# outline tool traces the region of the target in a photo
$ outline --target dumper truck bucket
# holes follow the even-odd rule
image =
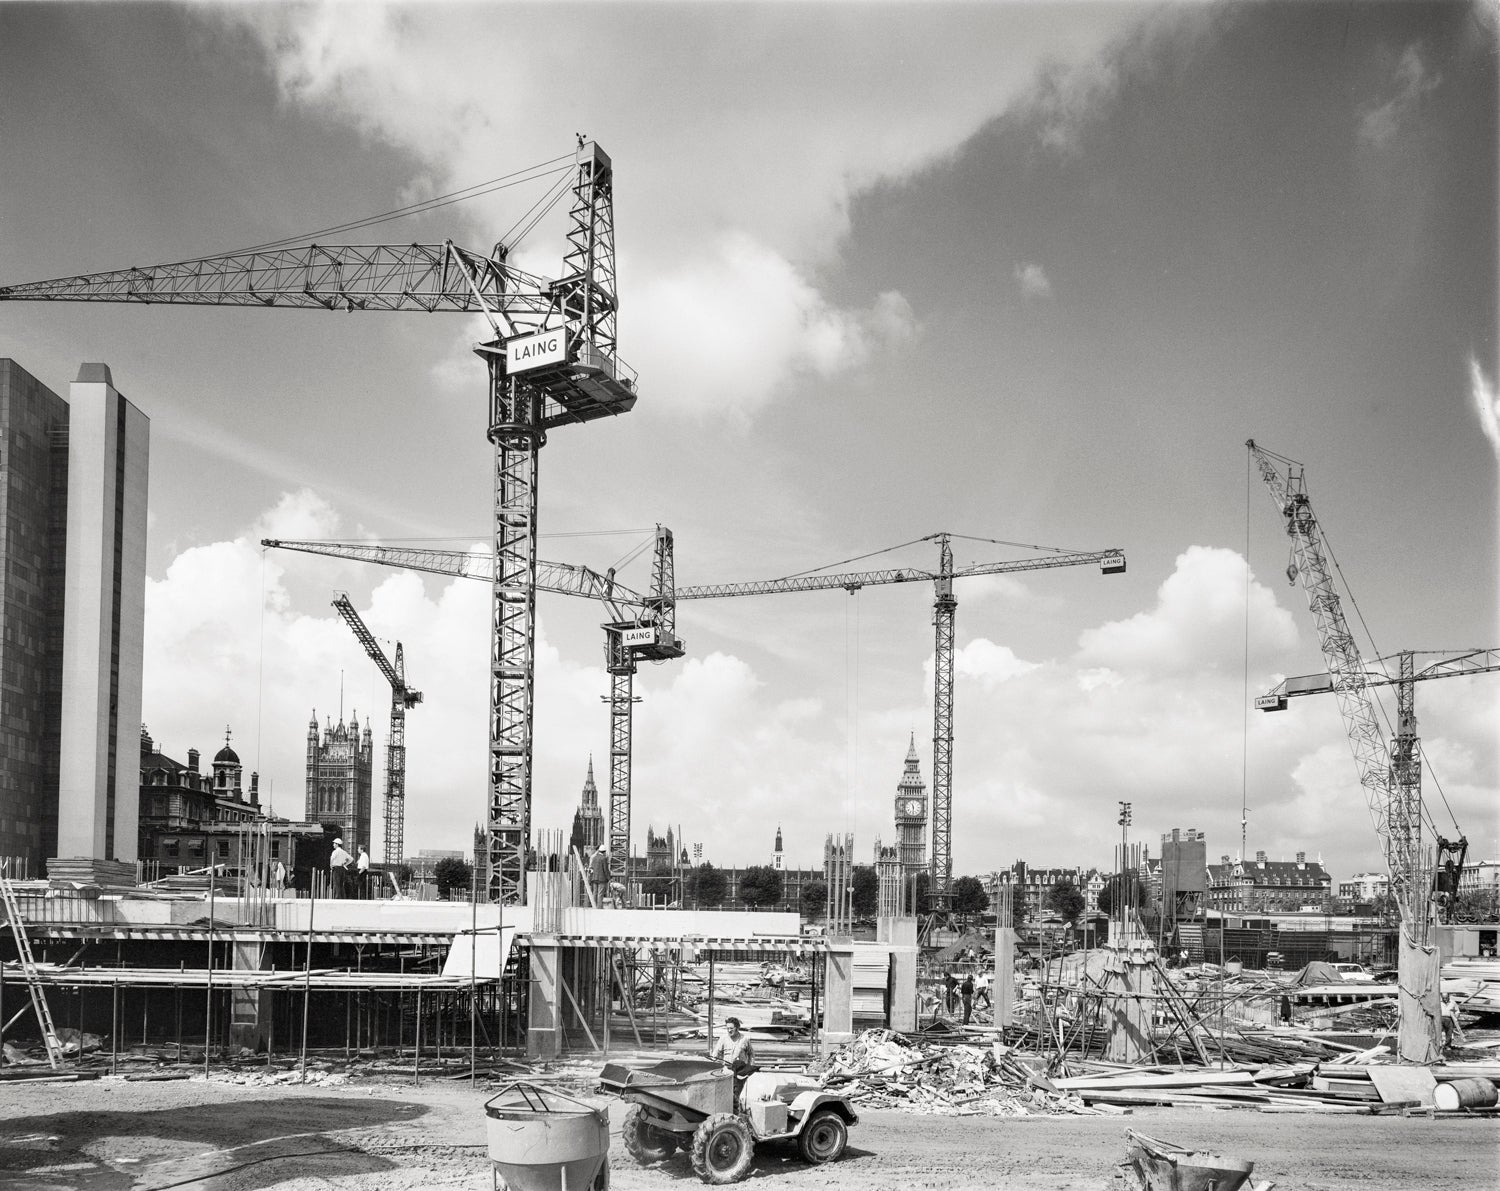
[[[718,1112],[733,1111],[733,1074],[717,1062],[705,1060],[668,1060],[644,1067],[630,1067],[617,1063],[609,1063],[602,1069],[599,1080],[601,1090],[612,1092],[626,1099],[641,1101],[702,1117]]]

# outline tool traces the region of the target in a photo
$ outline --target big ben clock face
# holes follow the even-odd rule
[[[914,800],[908,800],[903,805],[903,813],[908,816],[912,817],[916,817],[920,815],[922,810],[922,805],[920,801]]]

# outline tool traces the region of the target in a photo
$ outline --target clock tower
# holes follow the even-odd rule
[[[921,779],[913,732],[902,776],[898,784],[895,803],[895,820],[900,861],[905,875],[910,876],[927,869],[926,844],[928,805],[926,787]]]

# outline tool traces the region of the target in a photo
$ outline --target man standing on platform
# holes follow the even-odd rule
[[[342,838],[335,838],[329,864],[331,880],[331,896],[336,899],[342,899],[348,896],[347,889],[349,868],[354,858],[344,849]]]

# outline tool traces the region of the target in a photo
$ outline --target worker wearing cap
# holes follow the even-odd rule
[[[349,866],[353,863],[353,856],[344,849],[342,838],[335,838],[329,864],[332,884],[332,898],[339,899],[347,896],[347,882]]]

